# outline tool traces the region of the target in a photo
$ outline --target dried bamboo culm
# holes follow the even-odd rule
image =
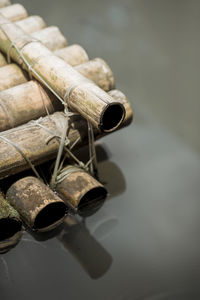
[[[55,55],[59,57],[72,66],[76,66],[83,63],[87,62],[89,59],[87,53],[80,45],[75,44],[55,51]]]
[[[36,32],[37,32],[45,28],[46,26],[46,24],[43,19],[39,16],[31,16],[24,19],[20,20],[14,23],[28,33],[30,34]]]
[[[32,36],[38,40],[51,51],[55,51],[59,49],[63,48],[67,46],[67,41],[66,39],[61,32],[58,27],[54,26],[49,26],[51,27],[47,27],[39,31],[33,33]]]
[[[0,9],[0,14],[4,17],[13,22],[15,22],[24,19],[28,17],[28,14],[25,8],[20,4],[12,4],[14,5],[7,6],[3,8]]]
[[[27,63],[31,64],[32,75],[40,81],[48,83],[49,88],[56,93],[61,100],[65,100],[69,107],[80,113],[85,118],[89,121],[96,127],[103,131],[108,132],[115,130],[120,125],[124,118],[125,112],[123,105],[116,101],[110,96],[92,82],[84,77],[61,59],[52,54],[48,49],[39,42],[34,40],[17,26],[13,23],[9,23],[9,20],[0,15],[0,23],[2,30],[0,30],[0,47],[2,52],[7,53],[10,48],[10,55],[15,62],[22,64],[21,54],[26,59],[26,63],[22,65],[24,69],[30,70],[30,64],[28,67]],[[15,41],[15,47],[10,47],[13,45],[11,41]],[[21,56],[16,48],[20,49]]]
[[[19,241],[20,240],[23,233],[22,230],[22,223],[20,219],[20,217],[18,213],[5,199],[2,193],[0,191],[0,253],[2,253],[6,252],[11,248],[15,246]]]
[[[58,181],[56,186],[56,190],[61,199],[66,202],[66,204],[73,208],[75,210],[81,215],[85,217],[94,214],[103,204],[107,195],[107,192],[104,186],[90,175],[90,174],[81,168],[73,165],[69,165],[64,168],[60,174],[57,179]]]
[[[25,123],[33,119],[36,119],[49,113],[50,114],[57,110],[61,110],[63,107],[54,95],[41,86],[38,82],[34,81],[30,81],[28,82],[5,90],[0,92],[0,132],[17,126]],[[100,59],[96,59],[92,61],[82,64],[78,66],[80,72],[84,73],[85,77],[89,76],[91,80],[93,79],[92,75],[94,75],[94,82],[102,88],[112,87],[112,83],[114,82],[114,78],[106,75],[110,72],[110,69],[104,61]],[[16,83],[15,78],[16,77],[20,80],[19,74],[23,75],[22,80],[24,80],[24,76],[21,70],[17,65],[11,64],[13,65],[9,65],[9,69],[13,66],[13,73],[9,80],[14,79],[11,83]],[[112,97],[121,103],[124,97]],[[5,85],[4,80],[2,86],[3,88]],[[0,90],[1,88],[1,80],[0,82]],[[1,74],[1,68],[0,70],[0,76]],[[14,76],[15,72],[17,76]]]
[[[26,177],[15,182],[7,191],[6,197],[9,202],[19,213],[22,219],[27,226],[34,230],[45,232],[53,229],[63,222],[67,209],[65,204],[59,197],[55,195],[52,190],[39,180],[34,177]]]
[[[18,127],[3,132],[0,136],[0,180],[8,176],[15,174],[32,167],[30,162],[34,165],[38,165],[56,157],[60,144],[59,142],[64,130],[67,116],[61,112],[57,112],[51,115]],[[68,137],[70,142],[68,146],[68,150],[72,145],[76,144],[76,147],[80,147],[88,142],[88,125],[85,119],[80,116],[71,116],[70,126],[68,132]],[[95,128],[94,133],[95,139],[101,138],[104,134]]]
[[[8,64],[10,65],[6,65],[0,68],[0,92],[4,90],[8,89],[14,86],[17,86],[24,83],[28,81],[28,74],[15,64]]]
[[[10,0],[0,0],[0,8],[5,7],[11,5]]]
[[[7,62],[3,54],[0,53],[0,68],[7,65]]]

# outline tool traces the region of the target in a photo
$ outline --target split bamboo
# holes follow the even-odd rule
[[[65,217],[66,211],[66,206],[64,202],[47,186],[35,177],[26,177],[19,180],[12,185],[8,190],[6,195],[7,199],[12,206],[18,211],[22,219],[27,226],[34,230],[41,231],[45,232],[53,229],[62,223]]]
[[[5,30],[0,30],[0,47],[2,52],[7,53],[12,44],[11,40],[15,40],[17,46],[21,53],[32,66],[34,76],[40,81],[46,81],[53,90],[63,99],[68,103],[69,107],[80,113],[85,118],[89,121],[96,127],[105,132],[109,132],[115,130],[120,125],[124,118],[125,113],[123,105],[116,101],[110,96],[91,81],[84,77],[68,64],[56,56],[38,41],[34,41],[32,37],[26,33],[13,23],[8,23],[9,20],[0,15],[0,25]],[[27,70],[28,66],[22,62],[21,58],[15,47],[12,47],[10,54],[13,60],[22,65],[23,68]],[[40,77],[37,76],[39,72]]]

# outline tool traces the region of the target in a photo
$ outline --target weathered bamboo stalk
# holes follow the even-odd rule
[[[62,223],[64,219],[67,209],[65,204],[52,190],[39,180],[34,177],[26,177],[19,180],[12,185],[8,190],[6,195],[7,199],[12,206],[18,211],[22,219],[26,224],[29,227],[34,230],[41,231],[48,231],[53,229]]]
[[[62,110],[62,106],[56,97],[46,89],[42,87],[42,85],[36,81],[29,81],[25,83],[5,90],[0,92],[0,132],[12,128],[16,127],[27,122],[44,116],[48,113],[50,114],[58,110]],[[116,90],[114,90],[109,92],[112,96],[115,99],[119,102],[122,103],[125,108],[126,114],[125,118],[121,126],[125,126],[125,122],[127,122],[126,126],[131,123],[132,119],[132,111],[131,107],[124,94]],[[91,67],[96,65],[89,64]],[[100,72],[100,79],[102,79]],[[19,75],[21,70],[19,69]]]
[[[38,121],[32,121],[27,124],[3,132],[0,136],[0,180],[6,177],[20,172],[27,169],[30,169],[30,165],[24,157],[25,155],[35,166],[49,160],[55,158],[59,147],[59,143],[56,137],[62,136],[63,129],[66,123],[66,116],[61,112],[57,112],[49,116],[43,118]],[[69,147],[77,141],[76,148],[88,142],[87,123],[81,116],[75,116],[71,118],[70,127],[68,132],[68,136],[70,141]],[[103,136],[102,132],[94,128],[95,139],[98,139]],[[19,149],[24,152],[24,156],[17,150]],[[126,120],[126,126],[128,122]]]
[[[80,64],[82,64],[88,61],[89,59],[87,54],[84,48],[79,45],[76,44],[57,50],[54,52],[56,56],[58,56],[59,57],[72,66],[76,66]]]
[[[24,124],[30,121],[47,115],[47,113],[52,114],[57,109],[56,103],[59,104],[55,96],[42,87],[41,84],[36,81],[28,81],[28,82],[0,92],[0,131],[2,131],[19,126],[19,125]]]
[[[100,87],[105,91],[109,91],[115,88],[114,76],[110,68],[106,62],[102,59],[100,58],[96,58],[80,65],[76,66],[76,70],[86,77],[93,81]]]
[[[0,8],[5,7],[11,5],[10,0],[0,0]]]
[[[20,217],[18,213],[5,199],[2,193],[0,191],[0,253],[2,253],[6,252],[17,244],[21,238],[22,234],[22,223],[20,219]]]
[[[12,4],[14,5],[7,6],[0,9],[0,14],[1,14],[6,18],[11,21],[14,22],[24,19],[28,17],[28,14],[25,8],[20,4]]]
[[[39,82],[33,81],[28,81],[27,83],[21,84],[5,90],[0,92],[0,132],[18,126],[27,122],[34,119],[44,116],[48,113],[52,113],[57,110],[61,110],[62,106],[54,95],[42,87]],[[94,74],[94,82],[102,88],[112,87],[110,86],[113,81],[111,76],[107,76],[108,72],[110,72],[110,68],[106,65],[102,59],[96,59],[80,65],[77,69],[92,80]],[[13,72],[12,76],[7,76],[6,73],[7,68],[3,68],[6,71],[2,72],[0,67],[0,78],[2,74],[11,81],[6,86],[11,86],[16,84],[15,78],[18,78],[18,82],[20,80],[24,81],[24,76],[26,80],[26,78],[20,68],[16,64],[12,64],[8,66],[9,71],[13,66]],[[126,103],[125,96],[123,95],[118,96],[119,93],[115,93],[113,98],[120,102],[123,101]],[[5,83],[2,77],[2,81],[0,80],[0,87],[5,88]]]
[[[32,36],[37,39],[46,47],[50,50],[53,51],[63,48],[67,46],[67,41],[66,39],[61,32],[58,27],[54,26],[50,26],[39,31],[32,33]]]
[[[21,84],[27,82],[28,78],[27,73],[25,72],[19,67],[15,64],[8,64],[10,65],[6,65],[0,68],[0,91],[2,91]]]
[[[107,195],[107,192],[104,186],[95,179],[88,173],[82,169],[73,165],[69,165],[63,169],[63,177],[60,178],[59,182],[56,187],[56,190],[61,199],[67,204],[74,209],[78,211],[79,214],[85,217],[95,213],[103,204]]]
[[[103,131],[107,132],[115,130],[122,122],[125,114],[124,107],[92,82],[84,77],[68,64],[61,59],[52,54],[48,49],[39,42],[34,40],[17,26],[13,23],[8,23],[8,20],[1,15],[0,18],[0,25],[5,29],[0,31],[0,47],[2,52],[7,53],[7,52],[11,45],[11,40],[17,41],[16,44],[22,54],[29,63],[33,64],[32,69],[34,70],[33,75],[35,77],[40,81],[45,80],[57,94],[67,102],[70,107],[81,114],[85,118],[90,121],[93,125]],[[13,47],[10,52],[12,59],[21,65],[22,62],[16,49]],[[22,67],[27,70],[28,66],[24,63]],[[40,77],[37,76],[39,72]]]
[[[24,19],[20,20],[14,23],[28,33],[30,34],[36,32],[45,28],[46,26],[46,25],[43,19],[39,16],[31,16]]]

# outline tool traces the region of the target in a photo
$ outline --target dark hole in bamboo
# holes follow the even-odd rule
[[[78,206],[78,211],[79,215],[84,216],[84,217],[89,216],[93,214],[103,205],[107,195],[107,190],[103,187],[97,187],[95,188],[94,188],[89,191],[82,197]]]
[[[10,238],[16,234],[17,232],[21,231],[21,226],[22,228],[21,222],[18,221],[10,218],[5,218],[0,220],[0,241],[2,241]]]
[[[51,203],[41,210],[37,216],[34,223],[34,229],[42,229],[47,227],[57,222],[62,219],[65,215],[66,211],[66,207],[64,203],[60,202],[61,203]]]
[[[102,118],[102,122],[101,129],[105,132],[113,131],[116,128],[120,125],[123,120],[125,115],[125,111],[123,105],[119,104],[111,104],[113,105],[109,105],[104,112]]]

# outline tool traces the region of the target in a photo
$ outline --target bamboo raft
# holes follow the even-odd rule
[[[20,241],[25,227],[33,231],[46,232],[54,229],[64,222],[65,216],[73,212],[85,217],[94,213],[101,207],[107,196],[107,190],[98,179],[98,166],[95,148],[95,141],[106,135],[129,125],[133,118],[133,113],[130,103],[124,94],[115,88],[115,81],[112,71],[106,62],[101,58],[89,59],[87,52],[79,44],[69,45],[66,38],[56,26],[47,27],[45,21],[39,16],[29,16],[25,8],[19,4],[10,5],[9,0],[0,0],[0,184],[0,253],[6,252]],[[88,144],[89,159],[87,163],[83,162],[74,154],[74,150],[78,149]]]

